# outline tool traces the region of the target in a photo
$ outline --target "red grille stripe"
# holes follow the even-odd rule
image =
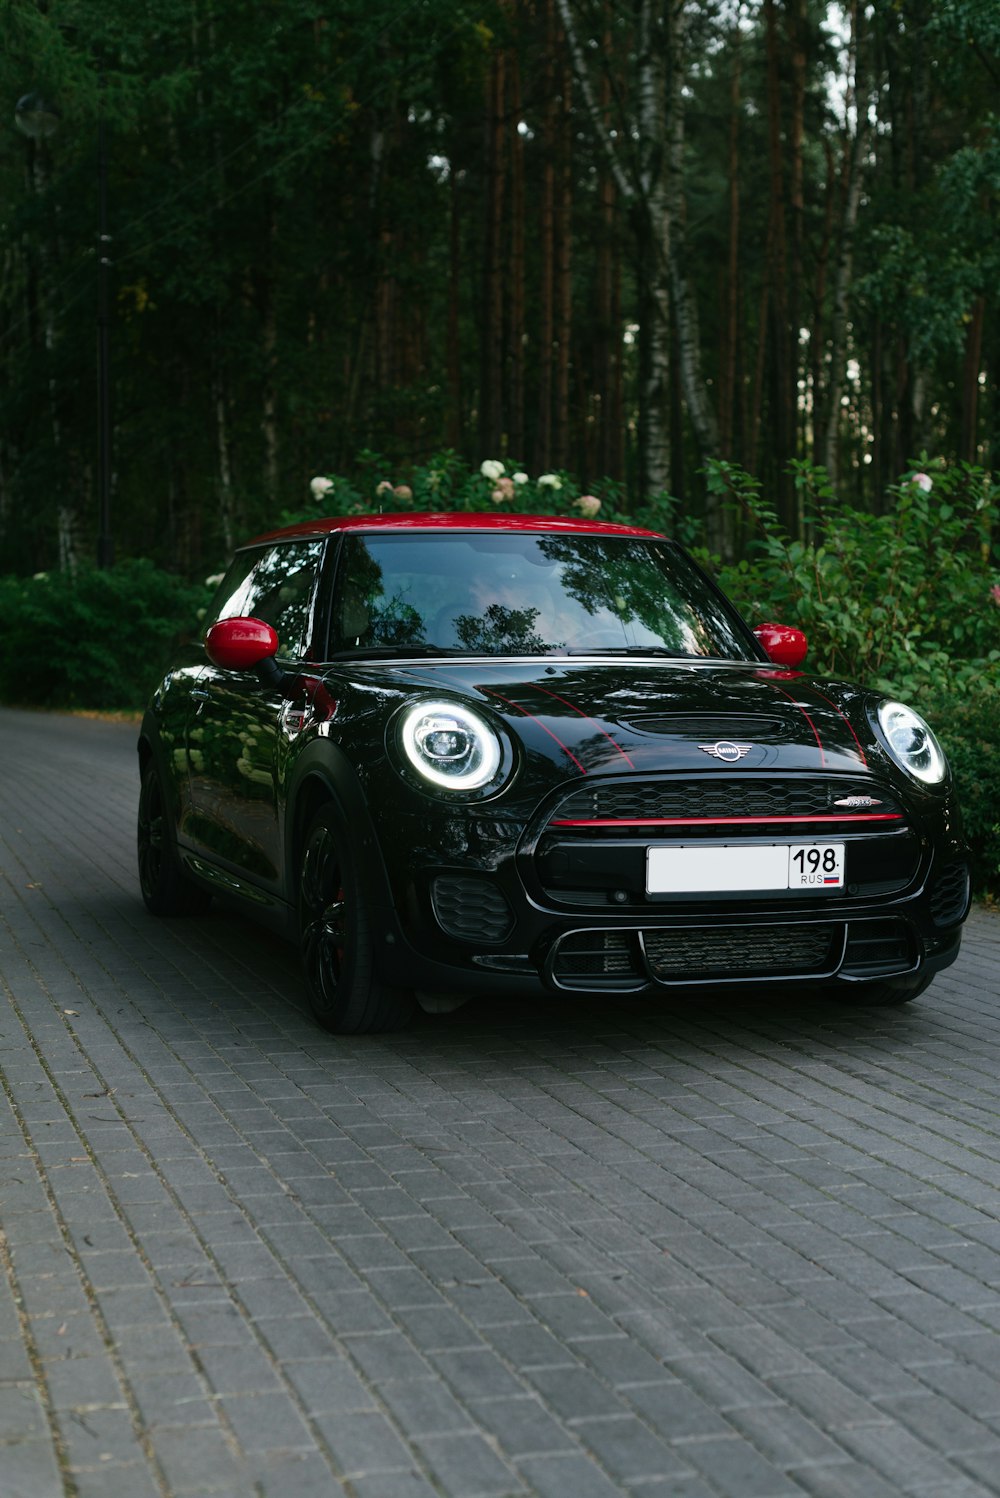
[[[818,823],[865,823],[903,820],[902,814],[895,813],[714,817],[668,818],[628,818],[554,819],[547,825],[565,827],[654,826],[762,825]]]

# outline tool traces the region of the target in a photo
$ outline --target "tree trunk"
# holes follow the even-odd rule
[[[504,316],[505,129],[504,122],[506,56],[501,50],[493,56],[487,87],[487,122],[486,228],[483,274],[481,367],[480,384],[480,449],[485,456],[496,456],[503,450]]]
[[[687,410],[702,458],[717,456],[720,448],[717,417],[701,368],[701,344],[697,303],[687,272],[686,209],[684,192],[686,37],[686,0],[670,0],[668,11],[668,54],[666,135],[669,160],[666,214],[666,246],[676,328],[680,378]]]
[[[628,208],[636,245],[639,361],[638,484],[643,498],[666,490],[670,484],[669,390],[670,360],[670,202],[665,179],[668,153],[667,64],[668,31],[661,6],[652,0],[638,0],[635,57],[636,78],[635,153],[631,151],[632,130],[626,132],[629,143],[622,145],[621,134],[608,128],[592,84],[585,54],[574,24],[570,0],[556,0],[586,115],[623,201]]]
[[[789,392],[793,457],[804,455],[806,448],[807,403],[799,398],[799,381],[805,372],[802,339],[805,231],[804,154],[806,75],[806,0],[789,0],[788,18],[790,37],[791,86],[789,199],[791,214],[791,245],[788,300],[790,385]],[[797,515],[797,533],[803,535],[805,518],[800,509]],[[795,501],[801,507],[801,497]]]
[[[981,295],[975,301],[966,332],[963,379],[962,421],[961,440],[959,456],[970,465],[979,461],[978,446],[978,411],[982,357],[983,333],[986,305],[985,297]]]
[[[509,453],[519,461],[523,460],[526,452],[525,417],[526,245],[525,146],[519,127],[523,113],[520,67],[516,52],[512,52],[510,60],[510,127],[508,131],[511,157],[509,269],[508,342],[507,446]]]
[[[446,361],[448,396],[448,405],[446,421],[446,440],[450,448],[459,449],[462,443],[464,398],[462,386],[460,330],[461,266],[460,199],[453,159],[449,183],[450,218],[449,229],[449,273],[446,324]]]
[[[557,31],[554,0],[545,0],[545,62],[543,76],[543,157],[540,211],[538,368],[537,421],[534,440],[534,467],[540,471],[548,470],[552,461],[552,424],[555,317],[555,194],[554,147],[557,131],[555,52]]]
[[[555,467],[566,468],[570,463],[570,361],[572,318],[572,210],[573,205],[572,140],[574,124],[571,109],[572,73],[568,58],[563,53],[563,62],[559,72],[560,114],[558,165],[556,261],[556,310],[553,445]]]
[[[853,0],[852,29],[854,49],[854,94],[856,125],[853,141],[845,136],[845,154],[848,168],[840,231],[840,242],[833,296],[826,422],[823,445],[824,464],[836,491],[839,478],[839,447],[841,400],[846,374],[848,314],[853,271],[854,238],[861,199],[868,142],[868,94],[866,64],[865,10],[863,0]]]
[[[264,443],[264,492],[272,512],[276,511],[279,498],[279,448],[276,381],[278,336],[277,313],[277,217],[272,200],[268,213],[266,264],[261,279],[261,312],[263,365],[261,429]]]
[[[794,489],[787,472],[788,461],[794,456],[794,433],[796,429],[796,409],[792,333],[790,313],[784,186],[785,151],[782,132],[781,79],[778,27],[774,0],[765,0],[769,159],[770,173],[767,272],[770,279],[770,309],[772,321],[769,427],[771,431],[772,481],[779,514],[789,533],[795,533]]]
[[[734,454],[736,371],[738,339],[740,199],[739,184],[739,156],[742,58],[741,53],[742,34],[738,24],[733,30],[730,70],[730,110],[728,168],[728,194],[729,214],[727,263],[722,302],[724,309],[720,355],[719,440],[720,452],[723,457],[732,458]]]

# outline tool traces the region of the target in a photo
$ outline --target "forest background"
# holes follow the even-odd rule
[[[969,715],[970,764],[987,751],[992,769],[982,816],[1000,868],[1000,773],[995,752],[1000,604],[994,545],[1000,429],[1000,115],[1000,0],[283,0],[5,0],[0,74],[0,518],[0,697],[32,696],[22,668],[34,625],[62,635],[66,664],[44,686],[53,701],[137,701],[125,636],[151,647],[238,541],[318,502],[324,509],[424,505],[559,509],[600,500],[604,517],[640,516],[694,544],[749,613],[783,614],[811,632],[814,667],[847,671]],[[482,462],[503,465],[503,487],[482,473]]]

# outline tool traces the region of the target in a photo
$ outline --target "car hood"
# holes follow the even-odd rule
[[[455,693],[502,717],[520,743],[572,774],[730,770],[734,763],[747,770],[858,772],[866,767],[873,742],[861,688],[764,665],[637,660],[569,662],[548,659],[485,662],[481,658],[467,662],[446,661],[387,668],[404,690]]]

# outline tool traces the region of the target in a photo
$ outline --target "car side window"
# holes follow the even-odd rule
[[[219,589],[215,605],[215,620],[249,615],[262,620],[274,628],[279,637],[278,656],[299,659],[307,654],[312,631],[315,585],[323,554],[324,542],[316,539],[292,541],[258,551],[239,554]]]

